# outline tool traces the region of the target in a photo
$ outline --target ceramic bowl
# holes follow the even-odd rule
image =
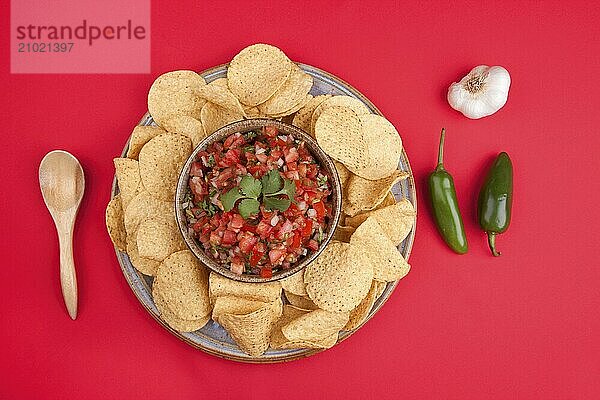
[[[185,242],[194,255],[211,270],[228,278],[238,281],[260,283],[275,281],[292,275],[300,271],[311,262],[316,259],[330,241],[337,226],[341,215],[341,196],[342,190],[338,174],[331,158],[327,156],[312,137],[297,127],[273,119],[249,119],[230,124],[214,132],[198,144],[184,165],[178,181],[175,201],[176,217],[178,225]],[[191,164],[195,161],[197,153],[204,150],[212,143],[222,141],[230,135],[238,132],[243,133],[259,129],[265,126],[275,126],[281,134],[290,135],[297,139],[304,141],[307,148],[326,173],[332,189],[331,199],[332,205],[332,216],[329,220],[323,239],[318,250],[311,252],[286,269],[275,272],[272,277],[266,278],[255,275],[233,273],[228,266],[216,262],[212,256],[208,255],[188,230],[185,212],[182,206],[187,189]]]

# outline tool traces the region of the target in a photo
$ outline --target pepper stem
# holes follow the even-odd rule
[[[491,251],[493,256],[496,257],[500,256],[501,254],[500,252],[496,250],[495,244],[495,240],[496,234],[492,232],[487,232],[488,241],[489,247]]]
[[[444,150],[445,134],[445,128],[442,128],[441,133],[439,145],[438,156],[438,167],[441,166],[443,167],[443,154]]]

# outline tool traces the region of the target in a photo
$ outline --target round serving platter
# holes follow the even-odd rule
[[[207,353],[230,360],[253,363],[270,363],[294,360],[312,355],[324,350],[320,349],[287,349],[277,350],[269,349],[261,357],[254,357],[242,352],[224,329],[211,319],[204,327],[197,331],[188,333],[179,332],[171,328],[160,316],[151,294],[151,290],[153,277],[147,276],[137,271],[131,263],[127,254],[115,249],[117,257],[123,273],[133,292],[140,302],[153,318],[174,335],[190,345]],[[344,95],[355,97],[362,102],[374,113],[382,115],[380,111],[363,95],[357,90],[342,80],[331,74],[317,68],[304,64],[298,64],[304,71],[312,76],[314,81],[310,94],[314,96],[323,94]],[[409,173],[409,178],[396,184],[392,189],[396,201],[406,197],[417,209],[417,204],[415,184],[410,165],[406,154],[403,149],[398,168]],[[376,301],[364,323],[353,331],[340,331],[338,343],[348,338],[373,316],[383,305],[392,294],[398,282],[389,282],[382,294]],[[204,71],[200,73],[207,82],[226,77],[227,69],[227,63]],[[407,261],[411,251],[415,234],[416,223],[410,234],[398,247],[399,251]],[[154,125],[152,118],[147,112],[141,120],[138,125]],[[111,197],[115,196],[118,192],[116,177],[113,181]],[[128,142],[122,152],[122,157],[126,157]]]

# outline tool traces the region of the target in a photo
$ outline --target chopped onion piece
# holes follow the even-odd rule
[[[279,217],[278,215],[274,215],[271,219],[270,223],[272,227],[276,226],[279,221]]]

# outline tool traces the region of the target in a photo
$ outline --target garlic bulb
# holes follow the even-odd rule
[[[472,69],[469,74],[459,81],[461,82],[451,84],[448,91],[447,99],[451,107],[462,113],[467,117],[473,119],[478,119],[490,115],[494,113],[504,106],[507,100],[511,79],[507,70],[500,66],[495,66],[489,67],[485,65],[481,65]]]

